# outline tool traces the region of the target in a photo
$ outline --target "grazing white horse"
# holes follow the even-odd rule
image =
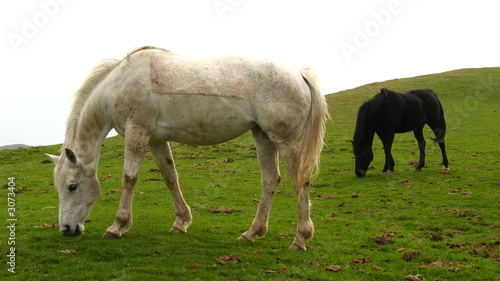
[[[125,155],[122,179],[122,195],[115,221],[106,231],[104,238],[119,237],[130,228],[132,221],[132,207],[133,191],[148,147],[156,162],[173,198],[176,216],[171,232],[185,233],[192,220],[190,208],[186,203],[179,187],[176,169],[168,140],[187,144],[208,145],[226,142],[251,129],[256,142],[258,159],[261,170],[263,191],[256,215],[248,231],[242,234],[239,239],[253,241],[255,236],[262,236],[268,231],[268,218],[272,202],[280,177],[278,158],[279,153],[292,179],[293,186],[298,199],[298,225],[297,234],[290,249],[305,250],[305,243],[313,237],[314,227],[310,218],[309,195],[309,181],[317,168],[325,130],[325,122],[328,117],[326,102],[317,85],[315,76],[307,69],[291,69],[269,60],[231,56],[215,58],[198,58],[183,56],[156,47],[142,47],[130,53],[122,60],[106,60],[95,68],[77,92],[67,124],[65,139],[60,156],[49,155],[55,163],[54,179],[59,195],[59,222],[62,235],[80,235],[84,228],[83,224],[100,194],[100,185],[96,175],[101,146],[108,132],[113,128],[125,138]]]

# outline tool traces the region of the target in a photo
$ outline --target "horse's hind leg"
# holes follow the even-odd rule
[[[125,156],[122,180],[122,193],[120,202],[115,221],[112,226],[109,227],[103,237],[104,238],[108,238],[119,237],[130,228],[132,221],[132,205],[134,189],[147,149],[149,138],[147,132],[143,129],[141,127],[132,125],[127,128],[125,135]]]
[[[413,131],[414,135],[417,140],[420,153],[420,157],[418,166],[416,167],[415,172],[419,172],[425,165],[425,151],[426,143],[425,139],[423,135],[423,128],[421,128]]]
[[[154,144],[150,144],[150,151],[158,166],[159,167],[166,184],[171,194],[173,201],[176,215],[176,219],[170,232],[181,233],[186,233],[188,228],[192,221],[192,217],[190,209],[183,197],[178,181],[178,177],[171,151],[169,143]]]
[[[445,142],[444,138],[445,134],[445,130],[436,126],[433,123],[433,127],[429,125],[433,131],[436,137],[437,138],[433,139],[436,143],[437,142],[440,148],[442,154],[443,164],[443,169],[445,170],[449,170],[448,165],[449,164],[446,152]],[[442,127],[446,127],[444,126],[442,125]]]
[[[314,226],[310,216],[309,186],[309,181],[302,184],[298,181],[299,173],[304,172],[297,170],[298,161],[297,156],[298,152],[294,145],[282,144],[279,146],[279,150],[287,170],[292,179],[292,183],[298,202],[298,219],[297,234],[292,244],[289,248],[291,250],[306,250],[305,243],[314,237]]]
[[[238,239],[240,240],[253,241],[254,236],[264,236],[268,229],[268,219],[273,199],[278,185],[280,181],[280,176],[278,160],[278,152],[276,147],[268,137],[265,132],[258,127],[251,129],[257,146],[257,154],[261,172],[262,194],[256,215],[249,230],[242,234]]]
[[[445,170],[449,170],[448,165],[449,164],[447,156],[445,146],[445,144],[444,139],[443,141],[439,143],[439,146],[442,154],[443,162],[443,169]]]

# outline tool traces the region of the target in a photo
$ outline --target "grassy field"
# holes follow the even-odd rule
[[[289,180],[282,180],[272,209],[268,234],[252,243],[235,240],[250,226],[260,197],[260,176],[253,141],[249,134],[222,145],[201,147],[172,144],[185,199],[192,208],[194,220],[186,235],[168,233],[175,216],[171,199],[151,157],[146,159],[135,193],[133,228],[120,239],[104,240],[101,236],[114,219],[120,196],[120,177],[123,161],[123,137],[108,138],[102,151],[98,174],[102,187],[102,193],[87,221],[84,234],[77,237],[62,237],[57,226],[58,200],[52,177],[53,164],[43,153],[57,154],[60,145],[0,151],[3,205],[1,214],[5,227],[10,225],[9,218],[17,218],[15,229],[3,227],[0,232],[0,279],[27,280],[378,280],[500,280],[500,178],[499,174],[500,68],[460,70],[439,74],[375,83],[327,96],[332,118],[327,125],[326,146],[322,155],[320,175],[313,181],[311,190],[312,218],[316,227],[315,235],[306,252],[292,252],[287,249],[295,235],[297,206]],[[384,162],[381,141],[374,141],[375,158],[367,177],[359,179],[354,174],[354,161],[350,142],[353,133],[357,108],[384,87],[397,91],[428,87],[438,94],[444,106],[448,123],[447,145],[451,172],[442,174],[439,147],[428,141],[426,166],[421,173],[414,173],[411,164],[418,159],[418,149],[411,133],[397,135],[393,147],[397,174],[379,176]],[[9,217],[9,187],[15,185],[15,217]],[[15,247],[15,273],[8,272],[10,266],[11,247]],[[427,139],[432,134],[428,128],[424,133]]]

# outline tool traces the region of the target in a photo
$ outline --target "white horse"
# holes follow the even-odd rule
[[[297,234],[290,249],[305,250],[305,243],[313,237],[314,227],[310,218],[309,195],[309,181],[318,165],[328,115],[326,102],[317,85],[315,76],[307,69],[290,69],[269,60],[231,56],[216,58],[197,58],[182,56],[156,47],[142,47],[130,53],[123,60],[106,60],[95,68],[77,92],[67,124],[65,139],[60,156],[49,155],[55,163],[54,179],[59,195],[59,224],[62,235],[80,235],[84,228],[83,224],[100,194],[100,185],[96,175],[101,146],[108,132],[113,128],[125,138],[125,155],[122,179],[122,195],[115,221],[106,231],[104,238],[119,237],[130,228],[132,221],[132,209],[133,191],[148,147],[158,165],[173,198],[176,216],[171,232],[185,233],[192,220],[190,208],[186,203],[179,187],[176,169],[168,140],[186,144],[209,145],[229,141],[251,129],[256,142],[258,159],[261,170],[263,191],[256,215],[248,231],[242,234],[239,239],[253,242],[254,236],[262,236],[268,231],[268,218],[273,198],[280,179],[278,153],[281,155],[298,198],[298,225]]]

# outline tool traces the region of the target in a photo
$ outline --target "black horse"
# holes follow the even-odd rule
[[[355,158],[355,174],[359,177],[365,176],[370,163],[373,159],[372,144],[376,132],[383,144],[386,158],[384,168],[382,173],[392,173],[394,170],[395,163],[391,153],[391,149],[395,134],[412,131],[418,142],[418,146],[420,151],[420,159],[415,171],[420,171],[425,164],[425,148],[426,142],[423,135],[423,128],[426,123],[433,131],[436,138],[431,140],[439,144],[442,153],[444,169],[448,170],[448,160],[446,155],[444,138],[446,133],[446,124],[442,105],[437,96],[430,90],[415,90],[399,93],[386,89],[381,89],[381,92],[365,103],[359,108],[356,127],[353,139],[353,147]]]

